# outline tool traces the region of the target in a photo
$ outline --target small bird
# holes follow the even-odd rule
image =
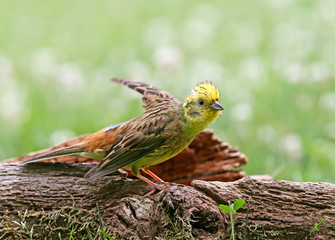
[[[202,82],[197,85],[191,90],[191,94],[182,103],[169,93],[147,84],[138,82],[127,81],[112,77],[111,81],[124,85],[142,94],[142,104],[145,111],[142,115],[126,122],[106,127],[97,132],[87,136],[79,143],[72,146],[66,147],[38,155],[23,162],[24,164],[33,162],[62,156],[71,155],[101,160],[99,164],[88,171],[85,177],[91,179],[107,175],[119,169],[124,169],[132,172],[132,174],[148,183],[154,187],[152,192],[168,188],[169,184],[165,182],[148,169],[150,166],[158,164],[167,160],[175,156],[190,144],[197,134],[203,131],[208,125],[216,120],[224,109],[219,102],[221,97],[218,90],[210,81]],[[161,183],[159,184],[155,183],[140,173],[141,170]]]

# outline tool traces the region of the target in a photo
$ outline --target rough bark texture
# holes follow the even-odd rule
[[[198,180],[192,182],[193,187],[172,183],[172,187],[148,197],[143,197],[152,187],[140,180],[129,179],[118,175],[103,177],[92,181],[88,181],[82,177],[93,164],[45,163],[37,163],[23,166],[18,163],[5,163],[0,165],[0,239],[27,239],[27,233],[11,221],[20,221],[24,212],[28,210],[25,220],[29,229],[34,226],[34,239],[58,239],[58,233],[64,239],[68,239],[71,232],[76,239],[88,239],[88,233],[96,239],[103,239],[97,229],[101,229],[118,239],[190,239],[190,232],[195,239],[229,239],[231,229],[229,215],[222,212],[218,209],[218,204],[227,204],[241,198],[250,199],[249,216],[247,227],[247,239],[335,239],[335,185],[327,183],[297,183],[285,181],[262,181],[248,177],[242,179],[235,182],[209,182]],[[242,239],[245,230],[247,206],[245,205],[237,215],[235,227],[237,239]],[[319,232],[313,233],[308,232],[325,217],[327,218],[321,227]]]
[[[82,177],[95,163],[87,163],[93,160],[73,157],[63,157],[49,162],[45,162],[22,165],[18,162],[37,154],[36,153],[6,161],[0,165],[0,239],[28,239],[27,231],[12,221],[25,222],[29,231],[33,226],[33,239],[69,239],[70,234],[77,239],[104,239],[101,230],[117,239],[191,239],[191,234],[196,239],[229,239],[231,228],[229,215],[219,210],[218,205],[231,203],[237,199],[250,199],[248,221],[246,225],[247,206],[242,207],[236,217],[235,231],[237,239],[242,239],[246,229],[246,239],[335,239],[335,185],[327,183],[297,183],[285,181],[274,181],[267,177],[247,177],[234,182],[211,182],[191,179],[230,181],[242,178],[244,173],[235,169],[247,162],[247,158],[235,149],[217,139],[210,130],[198,136],[190,146],[173,159],[151,169],[164,179],[173,182],[188,184],[192,181],[192,187],[171,182],[171,187],[148,197],[143,196],[151,190],[151,186],[140,180],[127,178],[121,173],[88,181]],[[314,225],[323,219],[327,218],[318,232],[310,233]],[[82,137],[54,147],[54,149],[79,141]]]

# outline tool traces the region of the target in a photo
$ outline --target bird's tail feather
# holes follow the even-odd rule
[[[25,164],[42,160],[49,159],[57,157],[65,156],[69,155],[78,154],[84,151],[84,150],[82,147],[78,146],[69,146],[71,147],[67,147],[59,149],[49,152],[44,153],[31,158],[26,160],[21,163],[24,164]]]
[[[98,171],[99,167],[99,163],[98,165],[94,167],[87,172],[84,177],[90,179],[92,179],[104,176],[109,174],[113,172],[115,172],[115,170],[107,169],[102,170]]]
[[[95,166],[86,173],[84,177],[86,178],[93,179],[94,178],[93,175],[97,172],[97,168],[98,169],[100,164],[97,164],[97,166]]]

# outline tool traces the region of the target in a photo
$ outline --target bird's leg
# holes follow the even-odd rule
[[[164,180],[163,180],[151,171],[150,172],[149,168],[144,168],[141,170],[153,178],[160,182],[164,183]]]
[[[156,188],[157,188],[157,184],[147,178],[143,176],[139,173],[135,175],[137,177],[141,179],[147,183],[155,187]]]
[[[161,183],[160,185],[156,185],[156,187],[158,186],[160,187],[156,189],[161,190],[166,189],[170,187],[170,184],[166,182],[159,177],[151,171],[150,172],[149,168],[144,168],[142,169],[143,171],[144,172],[153,178]]]
[[[153,186],[155,188],[144,196],[146,197],[151,195],[158,190],[160,191],[164,189],[166,189],[170,187],[170,185],[162,180],[162,179],[159,178],[161,181],[165,183],[161,184],[157,184],[145,177],[139,173],[135,176],[141,179],[147,183]],[[158,178],[157,176],[155,175],[157,178]]]

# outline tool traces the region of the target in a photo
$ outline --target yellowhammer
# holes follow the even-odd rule
[[[171,158],[176,155],[189,145],[197,134],[204,130],[207,126],[219,117],[223,108],[220,104],[220,95],[218,90],[211,82],[204,82],[200,83],[191,90],[192,92],[182,103],[169,93],[144,83],[127,81],[115,78],[112,81],[126,86],[137,91],[143,95],[142,101],[145,112],[138,117],[123,123],[109,126],[84,138],[82,142],[78,144],[42,154],[34,157],[23,162],[28,163],[51,158],[68,155],[72,155],[102,160],[99,164],[88,172],[84,177],[93,178],[100,177],[111,173],[121,168],[130,171],[137,177],[154,186],[154,190],[161,190],[170,186],[149,170],[150,166],[158,164]],[[141,170],[163,184],[157,184],[140,174]]]

